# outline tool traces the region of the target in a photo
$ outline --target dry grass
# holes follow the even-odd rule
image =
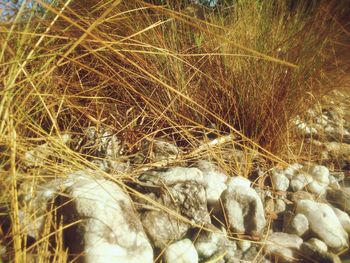
[[[24,180],[35,185],[74,170],[91,165],[82,154],[72,152],[60,139],[64,133],[80,134],[84,128],[91,126],[109,127],[128,145],[132,154],[141,141],[164,137],[188,151],[187,159],[194,158],[190,153],[210,137],[233,135],[238,139],[224,143],[238,147],[246,152],[247,163],[251,164],[251,152],[273,162],[284,163],[282,154],[293,142],[290,135],[290,120],[299,115],[335,86],[343,71],[334,70],[339,63],[334,45],[343,36],[342,18],[343,6],[325,1],[313,9],[302,1],[292,8],[280,1],[241,1],[237,4],[213,10],[189,5],[182,6],[173,2],[162,5],[154,5],[140,1],[57,1],[52,6],[38,0],[44,12],[38,13],[22,6],[10,22],[0,22],[0,114],[1,178],[0,183],[1,207],[14,223],[8,234],[13,243],[14,252],[10,257],[19,262],[25,262],[27,253],[25,232],[19,225],[18,187]],[[67,253],[62,243],[62,225],[58,229],[46,228],[43,239],[28,247],[40,254],[40,262],[65,262]],[[25,152],[44,142],[50,142],[52,153],[60,158],[60,162],[50,159],[44,160],[44,166],[30,171],[23,170],[21,160]],[[233,161],[223,162],[224,146],[205,150],[229,174],[249,174],[250,166]],[[49,236],[56,238],[56,247],[50,247]],[[48,226],[53,225],[48,217]]]

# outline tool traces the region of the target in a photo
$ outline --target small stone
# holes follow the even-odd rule
[[[276,199],[275,202],[274,209],[276,214],[278,214],[284,212],[286,209],[286,203],[281,199]]]
[[[154,140],[148,144],[152,144],[151,145],[148,158],[153,162],[159,162],[159,161],[175,159],[181,152],[179,148],[173,144],[169,142],[162,140]]]
[[[205,185],[207,199],[208,205],[215,208],[219,208],[220,206],[220,197],[223,191],[227,189],[226,183],[227,179],[227,177],[224,173],[220,172],[216,166],[207,161],[199,161],[198,164],[198,168],[202,171]]]
[[[332,188],[336,189],[340,189],[341,187],[338,181],[334,176],[330,175],[330,179],[329,177],[330,181],[329,186]]]
[[[295,234],[301,237],[302,236],[307,232],[309,228],[309,224],[308,220],[305,215],[301,214],[296,214],[292,219],[288,228],[288,233]]]
[[[346,213],[342,211],[339,209],[332,207],[340,222],[344,229],[347,233],[350,233],[350,216]]]
[[[290,179],[304,166],[302,165],[297,163],[293,163],[295,164],[289,165],[285,170],[284,168],[283,174],[289,179]]]
[[[340,189],[328,189],[327,194],[327,200],[333,205],[337,207],[343,211],[349,214],[350,214],[350,189],[344,188]]]
[[[141,217],[142,223],[154,247],[162,249],[169,245],[170,242],[181,239],[187,232],[189,230],[190,226],[181,220],[175,217],[170,215],[165,212],[160,210],[161,211],[148,211],[142,214]]]
[[[314,198],[312,194],[308,192],[304,191],[297,191],[299,192],[291,193],[290,195],[290,199],[293,203],[297,203],[300,200],[314,200]]]
[[[243,251],[241,252],[246,252],[251,246],[251,242],[248,240],[240,240],[238,242],[237,240],[238,247]]]
[[[328,184],[324,184],[317,181],[314,181],[310,183],[306,186],[306,189],[312,193],[316,194],[318,196],[322,195],[326,192]]]
[[[288,189],[289,185],[289,180],[284,174],[280,173],[275,173],[273,172],[271,176],[272,186],[273,186],[275,190],[280,191],[286,191]]]
[[[163,186],[164,184],[168,186],[173,185],[177,183],[181,183],[190,181],[199,183],[200,184],[204,185],[204,182],[203,175],[202,171],[197,168],[176,167],[172,167],[164,171],[156,171],[148,172],[146,173],[141,175],[139,179],[143,181],[151,182],[156,185]]]
[[[195,244],[194,244],[200,258],[207,260],[215,257],[222,254],[229,253],[231,257],[233,257],[237,248],[236,243],[230,240],[226,237],[226,234],[220,231],[213,226],[211,226],[211,231],[206,231],[202,230],[200,234],[196,240]]]
[[[324,166],[320,165],[311,165],[313,166],[305,167],[302,169],[308,172],[313,178],[315,180],[326,185],[330,184],[329,183],[329,176],[330,174],[328,168]]]
[[[257,193],[254,189],[250,188],[248,184],[244,180],[236,179],[235,183],[228,184],[228,189],[223,192],[222,196],[222,200],[226,215],[229,223],[232,230],[238,233],[245,233],[253,235],[259,235],[263,230],[266,224],[264,209],[262,202]]]
[[[241,186],[249,188],[251,184],[251,181],[248,179],[244,177],[240,176],[236,176],[234,177],[230,177],[227,181],[227,187],[230,188],[230,187],[235,188],[237,186]]]
[[[313,181],[313,179],[310,175],[303,173],[299,173],[292,177],[290,184],[293,191],[296,192],[302,190],[305,186]]]
[[[187,239],[183,239],[172,244],[165,250],[164,255],[164,259],[166,263],[198,263],[199,258],[196,250],[191,240]]]
[[[325,251],[323,245],[320,245],[319,241],[318,243],[314,242],[306,241],[308,242],[304,242],[301,246],[301,253],[307,262],[311,261],[327,263],[340,263],[342,262],[339,257],[335,254]]]
[[[308,243],[314,247],[318,249],[317,250],[321,251],[326,252],[328,251],[328,247],[327,246],[324,242],[319,239],[315,238],[311,238],[306,242]]]
[[[304,214],[307,218],[309,222],[310,230],[316,235],[330,247],[336,250],[340,250],[348,246],[348,236],[338,219],[332,208],[328,204],[319,203],[309,200],[301,200],[297,202],[296,211],[298,213]]]
[[[299,237],[297,235],[284,233],[280,232],[274,232],[268,237],[267,242],[265,248],[265,252],[274,256],[280,257],[286,262],[294,262],[295,258],[295,253],[300,247],[303,242],[303,240]]]
[[[195,244],[194,244],[200,258],[206,259],[212,256],[219,250],[220,244],[222,241],[223,237],[222,233],[220,233],[209,231],[205,231],[203,230],[200,234],[198,238],[196,240]]]

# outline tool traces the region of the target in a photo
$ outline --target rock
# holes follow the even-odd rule
[[[228,239],[225,234],[217,229],[213,226],[212,226],[210,231],[206,231],[202,230],[200,234],[196,240],[195,244],[194,244],[200,258],[206,260],[217,257],[216,255],[224,254],[230,251],[230,256],[232,257],[234,256],[234,252],[237,248],[235,242]]]
[[[283,261],[288,262],[293,262],[295,258],[296,254],[300,247],[303,242],[303,240],[299,237],[297,235],[284,233],[282,232],[273,232],[268,238],[266,244],[264,248],[266,253],[277,257],[282,258]]]
[[[301,200],[297,202],[296,211],[298,213],[304,214],[307,218],[309,222],[310,230],[322,240],[330,247],[336,250],[340,250],[343,248],[348,246],[348,237],[332,208],[328,204],[319,203],[309,200]]]
[[[187,239],[183,239],[172,244],[165,250],[164,255],[164,259],[166,263],[198,263],[198,255],[196,250],[194,246],[191,241],[191,240]],[[142,262],[144,261],[139,261]]]
[[[271,177],[272,184],[274,189],[278,191],[287,191],[288,187],[289,187],[289,183],[290,183],[288,178],[282,173],[278,173],[273,171]]]
[[[173,240],[176,240],[183,237],[189,228],[190,226],[188,220],[199,225],[204,225],[210,223],[210,217],[208,212],[204,187],[196,182],[189,181],[189,182],[178,183],[168,187],[167,191],[162,192],[159,197],[155,197],[154,194],[146,194],[160,204],[173,212],[174,213],[169,214],[160,207],[157,211],[151,210],[146,210],[142,215],[142,221],[145,228],[154,245],[159,248],[163,248]],[[188,219],[187,222],[179,218],[175,215],[177,214]]]
[[[57,198],[57,203],[60,208],[59,213],[62,214],[65,224],[70,224],[74,223],[74,226],[67,229],[64,234],[66,244],[70,248],[70,252],[77,255],[81,254],[84,255],[84,262],[118,262],[125,263],[148,262],[153,262],[153,249],[144,231],[141,223],[135,212],[130,198],[117,184],[103,179],[98,179],[81,175],[78,182],[67,182],[70,186],[65,190],[65,194]]]
[[[257,244],[252,244],[250,248],[246,251],[245,251],[240,259],[241,260],[237,260],[229,261],[230,263],[251,262],[264,262],[265,260],[265,259],[261,252],[261,246]]]
[[[326,263],[341,263],[341,261],[339,257],[335,254],[328,252],[324,250],[324,246],[320,243],[315,241],[308,240],[310,241],[304,242],[301,246],[301,253],[303,257],[304,257],[306,262],[310,262],[312,261]]]
[[[251,181],[248,179],[244,177],[240,176],[236,176],[234,177],[230,177],[227,181],[227,187],[229,188],[233,188],[237,186],[247,187],[249,188],[251,184]]]
[[[185,183],[180,183],[173,186],[169,188],[170,195],[177,205],[177,209],[181,214],[189,219],[194,223],[201,225],[206,224],[211,222],[210,216],[207,208],[206,193],[203,186],[195,182],[189,182]]]
[[[302,169],[305,170],[313,177],[314,181],[315,180],[326,185],[330,184],[329,183],[329,179],[330,173],[327,167],[320,165],[314,165],[307,167],[307,166]]]
[[[340,189],[328,189],[327,194],[327,200],[333,205],[344,211],[349,214],[350,214],[350,189],[348,188],[344,188]]]
[[[198,167],[202,172],[205,185],[207,202],[208,202],[208,205],[216,210],[220,207],[220,197],[223,191],[227,189],[226,183],[227,179],[227,177],[224,173],[220,172],[216,166],[207,161],[199,161],[198,163]]]
[[[326,192],[327,188],[328,185],[315,181],[313,181],[306,186],[306,190],[317,195],[318,196],[322,195]]]
[[[326,244],[322,241],[316,238],[311,238],[306,242],[311,245],[319,251],[327,252],[328,250],[328,248]]]
[[[55,153],[53,145],[55,140],[58,144],[66,144],[71,140],[71,136],[68,134],[62,134],[61,137],[57,138],[52,138],[51,141],[40,145],[31,150],[24,153],[23,160],[24,166],[28,167],[28,168],[44,166],[50,158],[55,157],[59,157]]]
[[[291,193],[289,196],[290,200],[294,203],[296,203],[300,200],[306,200],[304,199],[310,200],[314,200],[314,198],[312,194],[305,191],[297,191],[299,192]]]
[[[248,240],[241,240],[237,241],[237,243],[239,247],[243,253],[247,251],[251,246],[252,245],[250,241]]]
[[[166,141],[160,140],[155,140],[149,143],[152,145],[151,150],[149,153],[149,159],[153,162],[158,162],[163,160],[167,160],[176,159],[181,152],[179,148],[173,144]]]
[[[285,204],[284,200],[280,199],[276,199],[275,202],[274,208],[274,212],[277,214],[284,212],[286,209],[286,202]]]
[[[199,169],[195,168],[174,167],[165,171],[155,171],[141,175],[139,180],[145,183],[144,186],[140,186],[140,191],[160,205],[160,208],[154,210],[154,205],[146,203],[141,216],[144,227],[154,246],[161,249],[165,248],[170,242],[182,238],[186,233],[192,223],[203,225],[210,223],[210,217],[207,207],[206,194],[204,186],[203,174]],[[138,203],[145,203],[145,200],[137,200]],[[181,215],[185,219],[180,219]],[[149,205],[152,208],[148,209]]]
[[[330,175],[330,179],[329,177],[330,181],[329,186],[334,189],[340,189],[341,187],[338,181],[334,176]]]
[[[197,168],[176,167],[172,167],[164,171],[154,171],[143,174],[139,178],[141,181],[150,182],[156,185],[165,185],[169,186],[173,185],[177,183],[190,182],[188,181],[196,182],[203,185],[205,184],[202,171]]]
[[[294,123],[300,134],[300,135],[305,136],[311,137],[309,136],[313,135],[313,136],[317,135],[317,130],[315,128],[308,124],[302,121],[301,120],[299,116],[296,116],[298,117],[294,119]]]
[[[309,175],[305,173],[299,173],[295,175],[294,175],[291,180],[290,183],[291,189],[295,192],[302,190],[305,186],[313,181],[313,178]]]
[[[291,221],[288,228],[287,227],[287,232],[291,234],[296,234],[296,235],[301,237],[302,236],[307,232],[309,228],[309,224],[308,220],[305,215],[301,214],[296,214],[291,220]]]
[[[189,229],[190,225],[177,218],[174,216],[168,214],[160,209],[157,211],[148,211],[142,214],[141,217],[142,223],[146,232],[152,243],[154,247],[158,248],[163,249],[169,245],[173,240],[178,240],[184,237]]]
[[[197,224],[205,224],[210,223],[210,217],[207,208],[207,204],[205,187],[205,183],[203,178],[203,174],[199,169],[195,168],[173,167],[164,172],[159,171],[155,171],[145,174],[140,177],[140,181],[144,181],[148,184],[153,184],[160,187],[166,186],[164,190],[165,194],[168,191],[171,198],[160,200],[160,203],[167,207],[173,207],[173,211],[178,211],[181,215],[185,216]],[[160,195],[164,196],[164,193]]]
[[[344,229],[347,233],[350,233],[350,216],[346,213],[342,211],[339,209],[332,207],[335,213]]]
[[[289,179],[290,179],[304,166],[302,165],[297,163],[293,163],[295,164],[290,165],[286,168],[284,169],[283,174]]]
[[[334,155],[335,156],[346,156],[350,155],[350,144],[338,142],[325,142],[324,145],[326,147],[327,151]]]
[[[222,200],[226,216],[229,224],[233,231],[239,233],[245,233],[253,235],[259,235],[263,230],[266,224],[264,209],[262,202],[257,193],[254,189],[250,188],[248,183],[245,179],[239,178],[231,180],[228,184],[228,189],[223,192],[222,196]]]

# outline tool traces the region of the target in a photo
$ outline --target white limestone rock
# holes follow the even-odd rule
[[[282,259],[285,262],[294,262],[296,256],[296,252],[300,249],[300,247],[303,242],[301,238],[294,234],[289,234],[281,232],[275,232],[270,235],[269,236],[266,242],[266,244],[264,248],[266,253]]]
[[[155,184],[160,185],[164,184],[168,186],[173,185],[177,183],[181,183],[191,181],[196,182],[200,184],[205,185],[205,181],[204,180],[202,171],[197,168],[190,168],[182,167],[176,166],[178,167],[172,167],[168,169],[165,171],[156,171],[148,172],[142,175],[141,174],[140,180],[145,181],[151,182]]]
[[[287,191],[288,188],[290,183],[289,179],[282,173],[280,173],[276,171],[272,171],[271,179],[272,183],[273,186],[275,190],[280,191]]]
[[[296,211],[298,213],[304,214],[307,218],[309,222],[310,230],[316,235],[330,247],[336,250],[340,250],[348,246],[348,235],[343,228],[332,208],[328,204],[319,203],[309,200],[301,200],[297,202]]]
[[[164,255],[164,259],[166,263],[198,263],[199,258],[196,250],[191,240],[187,239],[183,239],[172,244],[165,250]]]
[[[60,196],[60,204],[63,205],[62,212],[65,223],[72,223],[81,220],[74,228],[68,228],[67,236],[70,240],[69,244],[71,253],[84,254],[84,262],[91,263],[117,262],[124,263],[153,262],[153,249],[144,231],[141,223],[134,210],[130,197],[115,183],[102,179],[97,179],[87,176],[83,177],[81,176],[78,181],[67,188],[65,196]]]
[[[228,251],[230,251],[230,256],[234,257],[234,252],[237,248],[236,243],[232,241],[227,238],[225,233],[217,229],[213,226],[210,226],[210,231],[206,231],[202,230],[195,242],[195,247],[201,260],[207,260],[214,257],[219,254],[224,254]]]
[[[226,183],[227,179],[227,176],[223,173],[218,170],[218,167],[207,161],[198,161],[198,167],[202,172],[205,185],[207,201],[209,206],[216,208],[220,207],[220,197],[223,191],[227,189]]]
[[[291,220],[289,226],[287,229],[288,233],[295,234],[299,236],[300,237],[304,235],[309,229],[309,223],[307,217],[303,214],[297,213]]]
[[[350,216],[346,213],[338,208],[332,207],[335,213],[344,229],[347,233],[350,233]]]
[[[319,239],[315,238],[311,238],[306,242],[308,243],[314,247],[319,251],[327,252],[328,251],[328,247],[327,246],[324,242]]]
[[[252,243],[248,240],[240,240],[238,241],[237,242],[238,246],[241,250],[243,253],[247,251],[252,245]]]
[[[307,185],[313,181],[313,179],[309,174],[305,173],[299,173],[295,175],[294,175],[291,180],[290,184],[293,191],[296,192],[301,190]]]
[[[263,230],[266,224],[264,209],[262,202],[259,196],[255,190],[249,186],[251,181],[242,177],[238,177],[236,178],[232,178],[228,184],[228,188],[223,192],[222,196],[222,200],[226,215],[231,228],[234,232],[251,234],[252,235],[259,235]]]

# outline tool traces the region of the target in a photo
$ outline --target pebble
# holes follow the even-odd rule
[[[183,239],[172,244],[168,247],[166,249],[164,253],[164,261],[167,263],[198,263],[199,259],[198,254],[191,240],[189,239]],[[139,261],[142,262],[144,261]]]
[[[340,250],[348,246],[348,236],[338,219],[332,208],[328,204],[319,203],[309,200],[301,200],[297,202],[296,211],[298,213],[304,214],[307,218],[309,222],[310,230],[316,235],[330,247],[336,250]]]

